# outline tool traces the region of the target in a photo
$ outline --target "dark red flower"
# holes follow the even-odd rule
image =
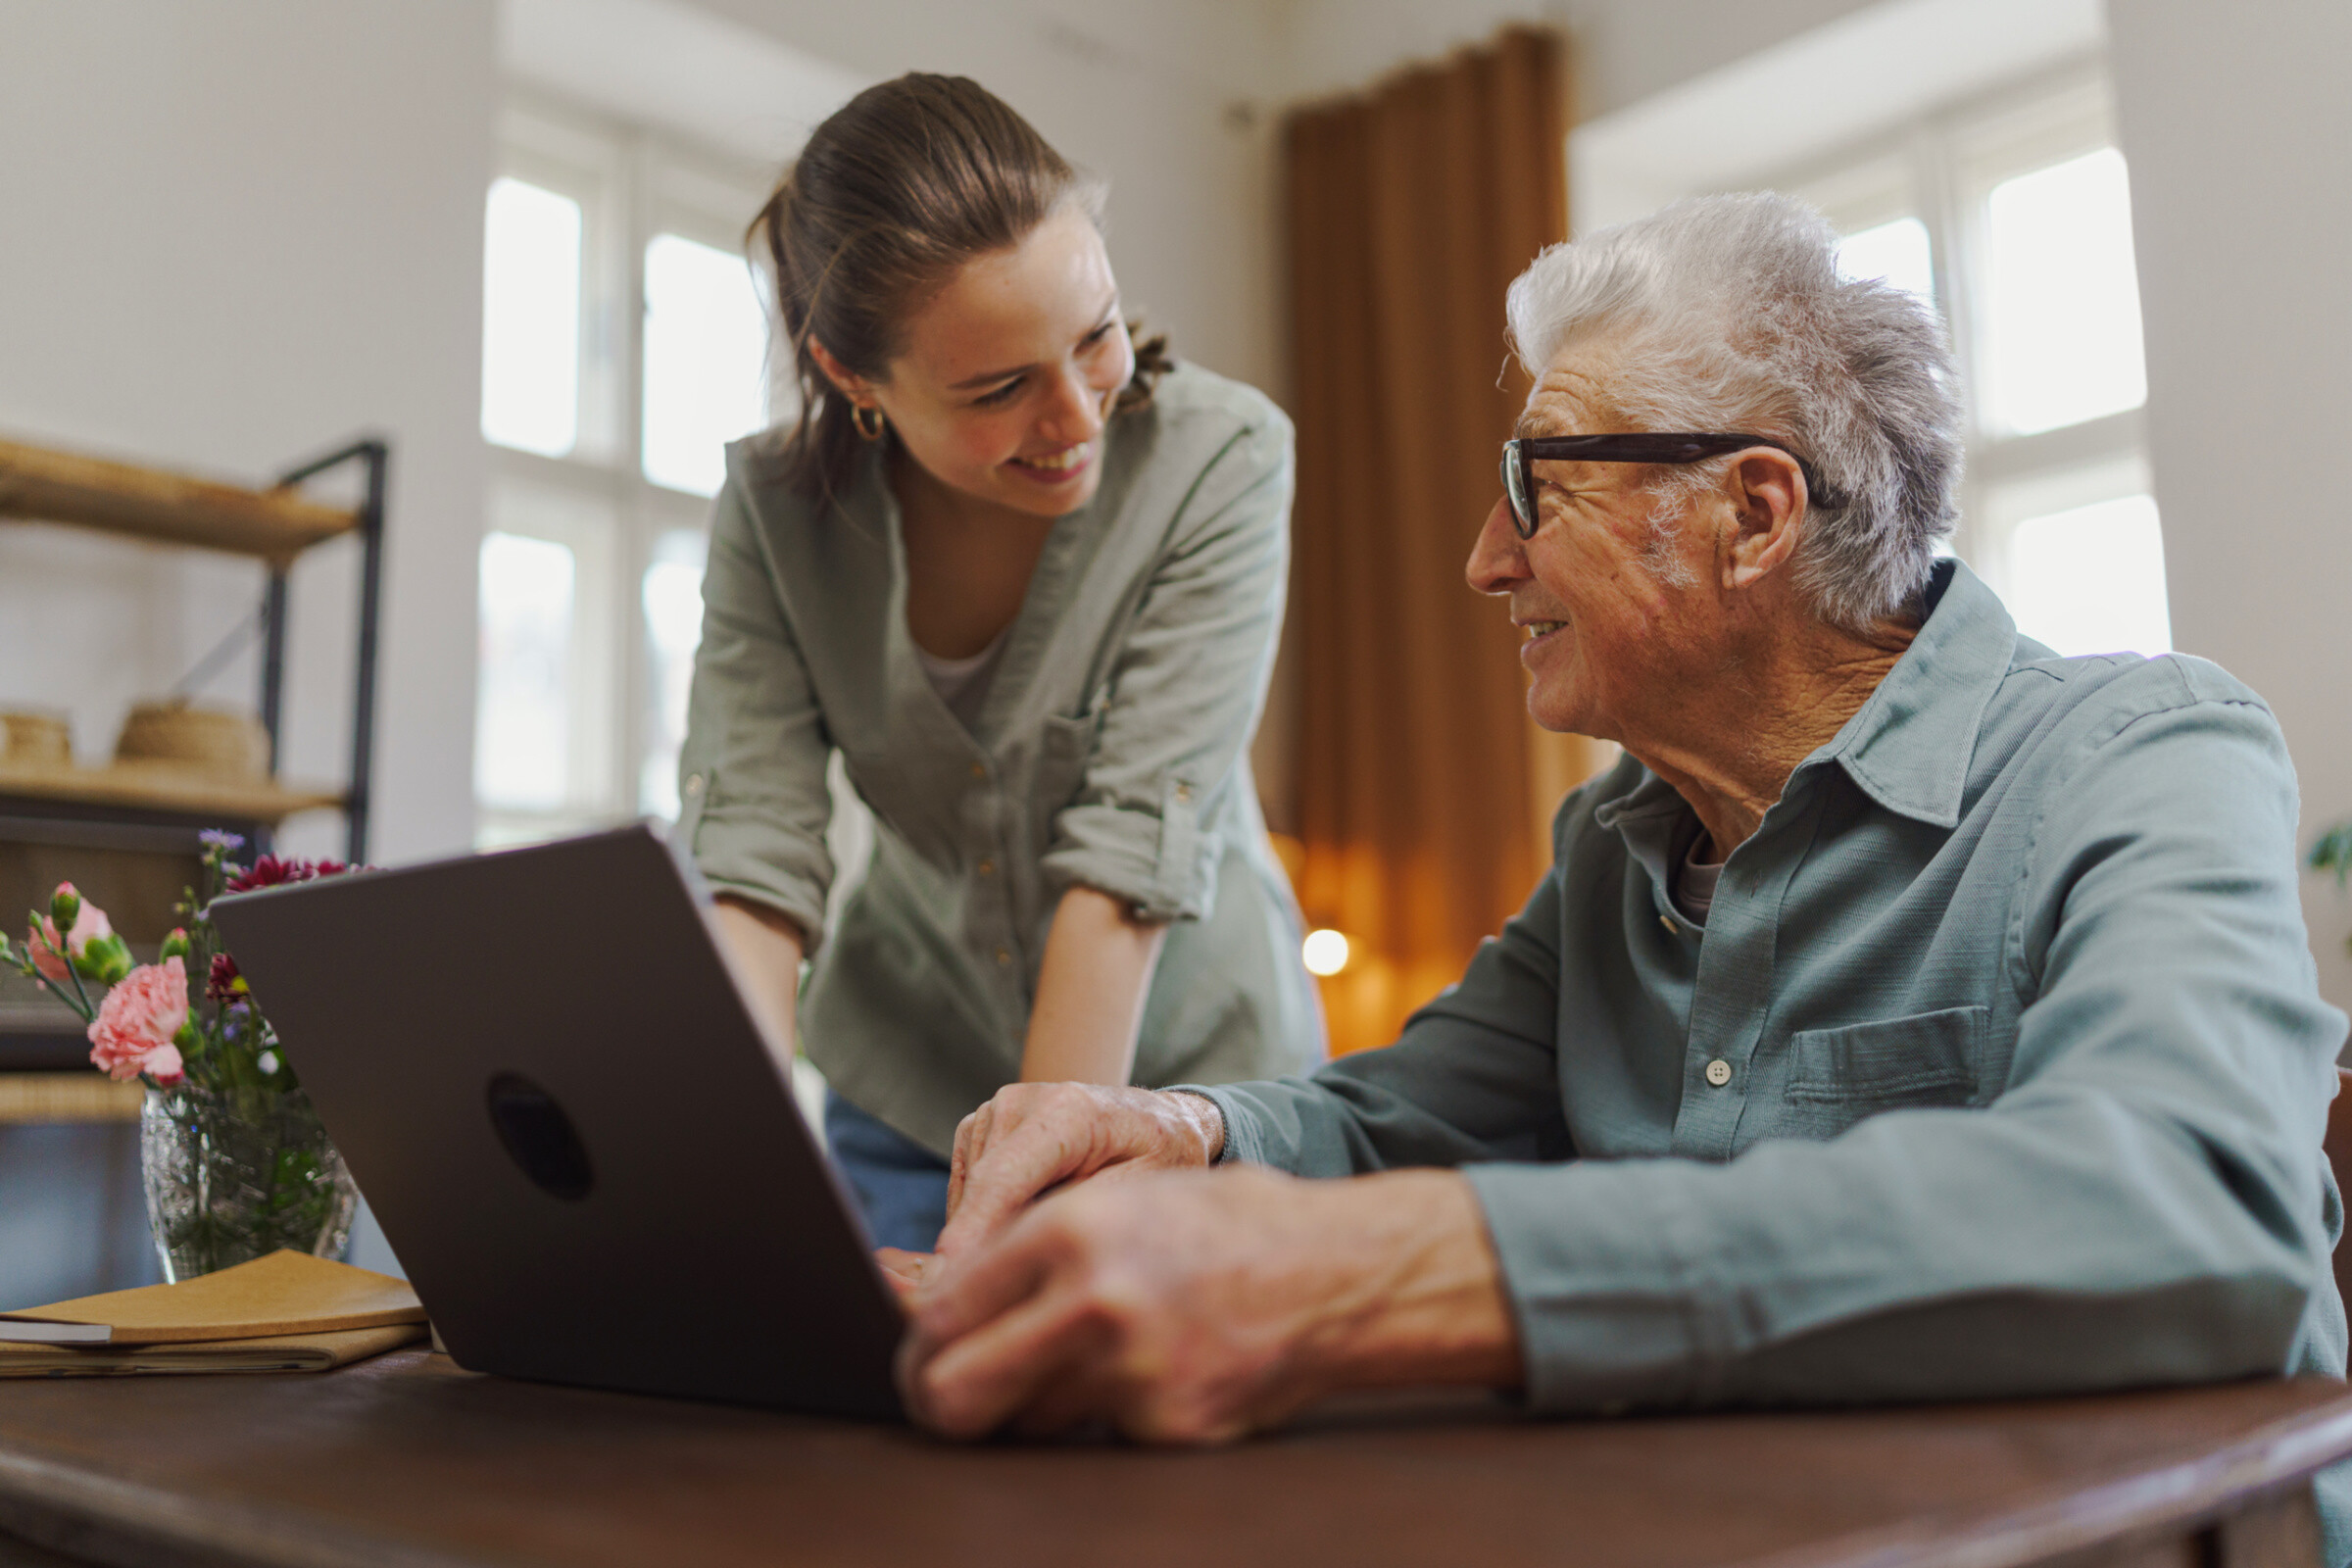
[[[340,874],[348,869],[345,863],[332,859],[309,860],[263,855],[250,869],[241,871],[226,883],[226,892],[239,893],[255,889],[306,881],[320,876]]]
[[[225,953],[219,953],[212,958],[207,979],[207,994],[210,999],[220,1004],[228,1004],[249,994],[249,988],[243,980],[238,966],[232,956]]]

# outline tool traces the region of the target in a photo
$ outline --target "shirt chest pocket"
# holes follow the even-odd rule
[[[1973,1005],[1793,1035],[1790,1042],[1790,1067],[1778,1136],[1826,1140],[1876,1114],[1898,1109],[1962,1107],[1977,1103],[1989,1008]]]

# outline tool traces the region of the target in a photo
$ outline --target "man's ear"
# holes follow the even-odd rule
[[[872,384],[844,366],[819,342],[811,335],[808,340],[808,351],[821,371],[845,397],[855,404],[870,406],[876,398]]]
[[[1792,558],[1807,517],[1806,491],[1801,470],[1792,457],[1776,449],[1756,448],[1742,455],[1725,474],[1725,492],[1731,508],[1734,529],[1723,563],[1725,588],[1747,589],[1782,567]]]

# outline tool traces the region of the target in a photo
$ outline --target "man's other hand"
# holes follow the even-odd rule
[[[951,1437],[977,1437],[1004,1427],[1042,1434],[1100,1419],[1142,1441],[1215,1443],[1275,1424],[1321,1396],[1349,1388],[1443,1385],[1512,1387],[1521,1377],[1515,1332],[1479,1206],[1466,1180],[1452,1172],[1411,1171],[1340,1181],[1305,1181],[1248,1166],[1088,1183],[1056,1194],[1017,1217],[995,1243],[938,1260],[908,1300],[912,1326],[900,1353],[900,1383],[915,1419]]]
[[[945,1224],[936,1247],[943,1256],[970,1250],[997,1235],[1039,1196],[1055,1187],[1102,1175],[1204,1167],[1214,1162],[1223,1146],[1223,1117],[1212,1102],[1194,1095],[1072,1083],[1008,1085],[959,1124],[953,1152]]]

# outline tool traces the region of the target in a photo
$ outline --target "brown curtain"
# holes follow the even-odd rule
[[[1350,963],[1323,986],[1335,1051],[1386,1044],[1407,1013],[1457,977],[1480,942],[1522,903],[1549,858],[1546,821],[1562,791],[1591,771],[1592,746],[1541,735],[1526,717],[1516,632],[1501,604],[1473,594],[1462,574],[1478,526],[1496,497],[1498,450],[1525,400],[1526,377],[1506,361],[1503,291],[1542,247],[1567,237],[1565,42],[1551,31],[1511,29],[1489,46],[1393,78],[1368,94],[1296,113],[1286,125],[1287,211],[1298,460],[1293,616],[1299,682],[1297,819],[1303,848],[1298,889],[1310,925],[1335,927],[1350,939]]]

